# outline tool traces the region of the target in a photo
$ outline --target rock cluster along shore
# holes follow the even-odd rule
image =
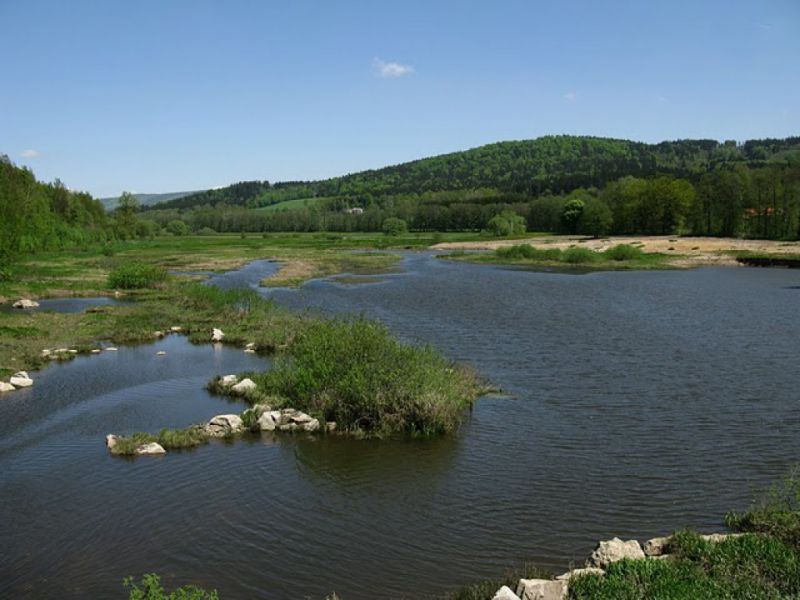
[[[11,376],[8,382],[0,381],[0,393],[11,392],[23,388],[31,387],[34,383],[26,371],[19,371]]]
[[[273,410],[271,405],[257,404],[239,414],[221,414],[213,417],[201,428],[207,438],[222,438],[243,433],[247,431],[256,432],[266,431],[273,432],[302,432],[309,433],[322,432],[333,433],[338,425],[334,422],[326,422],[323,428],[319,420],[295,408],[285,408]],[[249,378],[240,379],[235,375],[224,375],[215,380],[221,387],[229,389],[232,395],[243,396],[256,389],[258,385]],[[164,447],[155,442],[141,444],[135,448],[133,455],[158,455],[166,453]],[[123,438],[109,433],[106,437],[106,445],[113,455],[117,443]]]
[[[671,536],[649,539],[643,546],[636,540],[624,541],[618,538],[599,542],[583,568],[573,569],[552,579],[520,579],[515,591],[504,585],[496,592],[492,600],[565,600],[568,595],[570,581],[576,578],[589,575],[603,576],[609,565],[615,562],[626,559],[635,560],[667,560],[671,557],[668,553]],[[743,534],[716,534],[701,536],[704,540],[717,543],[729,538],[737,537]]]
[[[38,302],[25,298],[23,298],[13,303],[12,307],[18,309],[29,309],[36,308],[40,306]]]

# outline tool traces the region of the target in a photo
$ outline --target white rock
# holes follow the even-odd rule
[[[302,425],[303,429],[308,432],[317,432],[320,428],[320,423],[318,419],[314,418],[311,421],[307,422]]]
[[[227,414],[223,415],[218,415],[212,418],[207,424],[205,428],[208,434],[215,437],[221,437],[229,433],[235,433],[243,430],[243,423],[241,417],[235,414]]]
[[[255,342],[251,342],[247,344],[246,344],[245,348],[248,349],[254,349],[256,346]]]
[[[159,330],[154,332],[154,337],[161,338],[165,336],[164,332]]]
[[[68,353],[68,349],[66,348],[60,348],[55,350],[55,353],[60,354],[64,354]]]
[[[109,449],[110,450],[114,450],[113,449],[116,445],[118,441],[118,437],[117,436],[112,434],[108,434],[106,437],[106,444]]]
[[[16,389],[12,384],[5,382],[0,381],[0,393],[8,392],[13,391]]]
[[[28,299],[24,298],[15,302],[12,306],[19,309],[29,309],[39,307],[39,303],[35,301]]]
[[[180,326],[174,326],[170,327],[170,329],[171,332],[176,333],[182,331],[182,327]]]
[[[213,328],[212,332],[211,341],[214,342],[220,342],[224,339],[225,335],[223,331],[222,330],[217,328]]]
[[[41,356],[44,357],[46,357],[50,355],[51,354],[51,350],[49,349],[43,349],[41,352]]]
[[[516,592],[517,596],[522,600],[561,600],[567,597],[567,582],[562,580],[524,579],[520,579]]]
[[[150,442],[152,443],[143,444],[137,447],[135,451],[135,455],[158,455],[166,453],[165,449],[159,444],[155,442]]]
[[[257,351],[251,348],[247,348],[243,351],[246,353],[248,353],[253,354]]]
[[[335,431],[337,427],[337,423],[332,421],[330,422],[326,422],[325,428],[326,432],[327,432],[331,433]]]
[[[297,410],[289,416],[289,421],[300,425],[308,423],[314,420],[311,416],[301,411]]]
[[[78,354],[78,350],[76,349],[69,349],[68,352],[70,354]]]
[[[506,586],[503,586],[497,591],[492,600],[521,600],[511,589]]]
[[[251,390],[255,390],[257,386],[251,379],[246,378],[230,388],[232,391],[238,394],[243,394]]]
[[[735,533],[725,534],[716,533],[712,534],[704,535],[699,536],[704,540],[708,542],[717,543],[722,542],[728,539],[734,539],[740,537],[745,534],[741,533]]]
[[[605,575],[605,570],[598,568],[591,567],[589,568],[582,568],[574,569],[561,575],[555,578],[558,580],[569,581],[573,577],[577,577],[590,574],[599,575]]]
[[[32,386],[34,382],[28,375],[26,371],[21,371],[16,373],[10,377],[9,382],[16,388],[21,388],[28,387]]]
[[[156,353],[157,356],[162,356],[166,355],[166,351],[161,350]]]
[[[118,349],[115,347],[107,347],[106,346],[105,351],[112,352],[116,352]]]
[[[644,554],[648,557],[662,556],[666,547],[670,541],[671,537],[669,536],[665,536],[663,537],[658,537],[647,540],[643,546]]]
[[[97,348],[93,349],[91,351],[92,354],[97,354],[101,353],[101,349]]]
[[[645,555],[638,541],[634,540],[624,541],[616,537],[611,540],[601,541],[586,563],[586,567],[596,567],[604,569],[610,564],[625,559],[644,559]]]
[[[236,384],[238,381],[238,377],[233,374],[229,374],[231,375],[226,375],[219,378],[219,384],[224,387],[229,387]]]
[[[275,430],[278,425],[280,421],[281,416],[279,411],[267,411],[262,413],[258,420],[259,427],[263,431],[271,431]]]

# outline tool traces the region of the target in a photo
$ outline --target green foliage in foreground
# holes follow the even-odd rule
[[[774,537],[750,534],[716,543],[705,541],[696,533],[684,531],[675,534],[669,548],[675,559],[655,560],[628,560],[610,565],[604,576],[583,576],[571,583],[569,596],[570,600],[654,600],[693,599],[718,600],[740,598],[755,600],[774,600],[800,597],[800,548],[789,545]]]
[[[137,447],[145,443],[158,442],[165,450],[176,449],[184,449],[198,446],[207,443],[208,437],[202,426],[195,425],[182,429],[163,429],[156,435],[141,432],[137,432],[127,437],[119,437],[111,453],[117,455],[134,455]]]
[[[136,583],[133,577],[128,577],[123,580],[123,586],[129,590],[129,600],[218,600],[218,595],[216,591],[209,592],[193,585],[189,585],[181,587],[169,593],[166,593],[160,582],[160,577],[154,573],[142,575],[141,582]]]
[[[158,266],[141,262],[124,263],[114,268],[110,273],[108,279],[108,283],[109,287],[120,289],[132,289],[153,288],[165,280],[167,275],[166,270]]]
[[[407,345],[396,340],[382,324],[362,319],[349,320],[316,321],[308,325],[283,354],[278,356],[270,371],[248,375],[258,384],[258,392],[248,398],[254,402],[262,401],[261,395],[271,396],[266,401],[275,406],[276,396],[284,401],[282,405],[300,409],[327,421],[336,421],[340,431],[371,435],[381,435],[399,433],[432,434],[454,430],[458,425],[463,412],[486,388],[473,371],[448,361],[432,348]]]

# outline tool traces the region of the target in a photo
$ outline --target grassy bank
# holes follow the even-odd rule
[[[602,251],[598,251],[576,245],[565,249],[557,248],[540,248],[525,244],[499,247],[491,252],[477,253],[455,252],[441,256],[445,259],[489,264],[512,265],[540,268],[548,268],[564,270],[576,269],[585,270],[641,270],[675,268],[671,263],[676,257],[658,253],[647,253],[636,245],[621,244]]]

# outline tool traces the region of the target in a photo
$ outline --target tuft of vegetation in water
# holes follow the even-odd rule
[[[310,323],[275,361],[272,370],[247,374],[258,386],[257,391],[248,395],[247,400],[254,403],[265,402],[276,408],[289,407],[300,409],[325,421],[337,421],[339,431],[369,435],[386,435],[399,433],[430,434],[451,431],[459,425],[463,412],[487,389],[474,372],[447,360],[432,348],[407,345],[396,340],[382,324],[361,318],[346,320],[316,320]]]
[[[137,583],[132,576],[123,579],[123,585],[129,592],[128,600],[218,600],[218,595],[216,590],[209,592],[193,585],[183,586],[169,593],[166,592],[161,584],[160,577],[154,573],[150,573],[142,576],[141,581]]]
[[[164,428],[156,435],[141,432],[137,432],[125,437],[119,437],[116,444],[111,452],[116,455],[129,456],[134,455],[137,447],[143,444],[155,442],[160,444],[166,450],[191,448],[208,443],[208,436],[201,425],[193,425],[183,429],[172,429]]]
[[[125,289],[132,289],[153,288],[164,281],[167,275],[166,270],[158,266],[141,262],[128,262],[115,267],[110,273],[108,277],[108,284],[110,288]]]
[[[796,468],[789,477],[772,487],[764,498],[747,511],[743,513],[731,512],[726,515],[726,525],[735,531],[765,534],[779,539],[790,545],[800,548],[800,468]]]
[[[550,575],[532,564],[526,563],[519,568],[507,571],[503,576],[484,580],[466,585],[443,596],[441,600],[487,600],[493,598],[498,589],[505,585],[511,589],[516,590],[519,579],[531,579],[538,578],[549,579]]]

